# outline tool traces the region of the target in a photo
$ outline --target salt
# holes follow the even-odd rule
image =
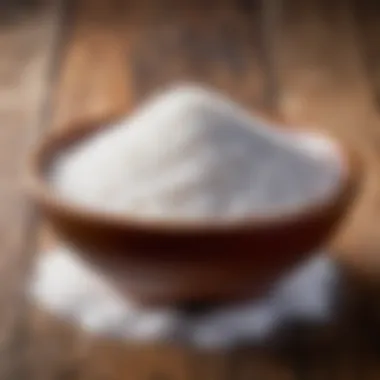
[[[338,186],[342,170],[338,156],[327,140],[289,134],[254,117],[241,107],[216,92],[196,86],[179,86],[154,97],[129,117],[76,145],[60,156],[52,173],[52,181],[62,195],[74,202],[100,211],[161,219],[203,220],[212,218],[233,219],[259,214],[267,214],[306,204],[327,195]]]
[[[282,327],[298,321],[314,324],[325,324],[333,319],[339,306],[335,299],[341,290],[341,274],[334,264],[329,253],[320,253],[309,259],[278,282],[271,293],[264,299],[259,300],[255,298],[239,303],[216,309],[211,308],[199,314],[194,314],[172,307],[146,309],[136,305],[108,284],[103,277],[98,274],[84,262],[80,260],[78,254],[68,247],[59,246],[41,256],[38,261],[31,285],[28,290],[38,305],[59,318],[75,323],[91,334],[131,341],[159,342],[173,339],[181,343],[185,342],[205,347],[227,348],[237,346],[248,341],[252,343],[262,341],[277,333]]]

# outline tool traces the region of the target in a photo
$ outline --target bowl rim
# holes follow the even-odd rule
[[[260,119],[271,123],[275,120],[277,127],[283,127],[290,131],[297,131],[318,136],[328,141],[334,148],[341,162],[343,173],[337,186],[326,196],[321,196],[305,205],[293,206],[275,213],[262,214],[222,220],[192,220],[168,218],[143,217],[133,214],[122,215],[102,211],[78,204],[58,192],[49,182],[45,171],[47,166],[51,165],[59,152],[63,152],[68,147],[106,128],[111,128],[127,116],[128,112],[118,113],[95,118],[86,118],[66,123],[56,130],[47,133],[32,151],[27,163],[26,180],[26,186],[32,198],[45,210],[52,210],[57,214],[85,223],[97,224],[109,228],[146,230],[161,233],[222,233],[227,231],[264,230],[292,225],[312,219],[322,218],[340,207],[346,208],[349,202],[356,194],[362,172],[360,162],[356,153],[349,147],[329,132],[321,131],[315,128],[290,126],[288,123],[258,114]]]

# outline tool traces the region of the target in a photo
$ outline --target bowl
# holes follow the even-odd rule
[[[280,276],[301,261],[326,242],[345,215],[357,191],[360,176],[358,161],[349,149],[330,136],[326,136],[339,154],[344,166],[339,186],[326,197],[304,207],[294,208],[290,212],[262,217],[252,217],[233,222],[217,221],[211,223],[178,221],[174,222],[136,219],[133,215],[119,216],[91,210],[71,202],[61,196],[49,181],[49,173],[56,159],[64,150],[117,121],[119,117],[111,117],[93,121],[89,120],[71,124],[47,137],[37,148],[30,161],[28,176],[28,186],[33,199],[52,226],[55,233],[64,243],[72,247],[78,255],[114,285],[123,295],[142,304],[193,304],[225,301],[261,295]]]

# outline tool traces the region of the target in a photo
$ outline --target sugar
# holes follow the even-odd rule
[[[265,123],[219,93],[205,88],[189,85],[175,87],[151,98],[133,114],[69,149],[58,158],[52,174],[52,182],[63,196],[71,201],[99,211],[132,215],[137,218],[200,220],[209,219],[232,219],[283,211],[289,208],[301,206],[327,195],[337,187],[343,170],[339,158],[329,140],[290,133]]]

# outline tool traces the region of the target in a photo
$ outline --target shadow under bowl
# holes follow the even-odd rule
[[[182,221],[170,222],[136,218],[132,215],[120,216],[98,212],[76,205],[60,195],[50,182],[49,175],[56,159],[62,152],[102,129],[112,125],[118,118],[107,119],[74,124],[46,138],[37,149],[30,162],[28,180],[32,196],[60,239],[75,249],[76,253],[112,282],[125,295],[143,304],[196,303],[222,301],[261,295],[278,277],[326,242],[345,214],[357,191],[360,176],[357,161],[350,151],[330,137],[345,167],[339,186],[326,197],[304,207],[298,207],[290,212],[266,217],[252,217],[233,222],[193,223]]]

